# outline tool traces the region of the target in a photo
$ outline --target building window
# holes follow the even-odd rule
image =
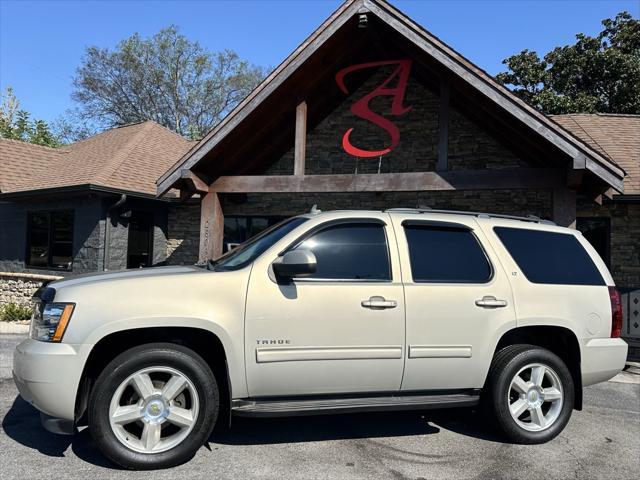
[[[28,217],[27,244],[27,266],[32,267],[71,271],[73,259],[73,236],[74,214],[70,209],[64,211],[36,212],[29,212]]]
[[[261,232],[267,228],[280,222],[286,218],[282,216],[225,216],[224,221],[224,240],[223,251],[225,252],[235,247]]]
[[[611,233],[610,218],[604,217],[584,217],[576,219],[576,227],[590,243],[598,253],[608,267],[610,267],[610,239]]]

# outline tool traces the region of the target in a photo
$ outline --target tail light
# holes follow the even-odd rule
[[[612,319],[611,328],[611,338],[617,338],[621,336],[622,330],[623,317],[621,297],[619,291],[614,287],[610,286],[609,288],[608,286],[611,306]]]

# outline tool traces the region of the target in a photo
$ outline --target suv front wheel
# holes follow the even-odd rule
[[[92,435],[101,451],[113,461],[126,468],[145,469],[165,468],[185,462],[192,457],[208,438],[216,421],[219,404],[218,386],[210,368],[200,356],[188,348],[173,344],[155,343],[132,348],[117,356],[102,372],[96,381],[89,403],[89,424]]]
[[[504,348],[497,353],[492,364],[488,379],[486,405],[493,415],[501,431],[514,443],[532,444],[543,443],[552,439],[562,431],[568,422],[572,412],[574,403],[574,386],[572,377],[566,365],[557,355],[546,349],[530,345],[513,345]]]

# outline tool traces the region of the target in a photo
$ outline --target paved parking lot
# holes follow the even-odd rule
[[[140,478],[169,479],[206,478],[227,479],[354,479],[358,478],[393,479],[607,479],[624,480],[637,478],[640,470],[640,384],[610,382],[585,389],[585,410],[575,413],[566,430],[555,440],[545,445],[523,446],[506,444],[484,427],[471,410],[457,410],[281,419],[235,419],[232,431],[216,433],[191,462],[176,468],[152,473],[122,471],[99,454],[86,430],[73,437],[56,436],[41,429],[37,412],[19,398],[10,376],[12,351],[22,335],[0,335],[0,479],[136,479]]]

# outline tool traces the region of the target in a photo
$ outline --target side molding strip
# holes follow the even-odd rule
[[[316,360],[339,360],[362,359],[402,359],[402,346],[355,346],[337,347],[266,347],[256,348],[256,359],[257,363]]]
[[[472,347],[468,345],[450,346],[444,345],[410,345],[408,358],[472,358]]]

